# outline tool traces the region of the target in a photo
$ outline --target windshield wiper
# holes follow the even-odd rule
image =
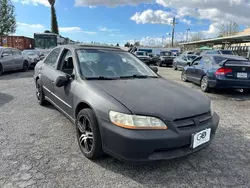
[[[121,76],[119,77],[123,79],[130,78],[159,78],[156,76],[151,76],[145,75],[141,75],[133,74],[135,75]]]
[[[111,77],[101,76],[98,76],[94,77],[86,77],[87,80],[115,80],[119,78],[117,77]]]

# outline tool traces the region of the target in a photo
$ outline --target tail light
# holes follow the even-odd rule
[[[215,75],[226,75],[228,73],[232,73],[232,69],[230,68],[219,68],[215,73]]]

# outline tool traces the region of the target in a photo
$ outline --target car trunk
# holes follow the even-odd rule
[[[228,71],[232,70],[230,71],[232,72],[227,72],[229,73],[225,74],[225,77],[230,79],[245,80],[249,80],[250,76],[250,62],[244,61],[229,61],[228,63],[227,61],[223,67],[223,68],[228,69]]]

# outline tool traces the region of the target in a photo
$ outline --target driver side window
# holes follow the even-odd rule
[[[74,68],[72,53],[70,50],[66,49],[66,51],[65,49],[62,55],[62,58],[61,58],[57,69],[69,75],[72,75]]]
[[[193,66],[198,65],[200,64],[201,58],[197,58],[199,59],[194,60],[192,64]]]

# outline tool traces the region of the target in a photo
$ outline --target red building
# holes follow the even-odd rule
[[[35,45],[34,39],[22,36],[0,36],[0,46],[7,47],[11,47],[16,48],[20,50],[29,49],[34,49],[34,43]]]

